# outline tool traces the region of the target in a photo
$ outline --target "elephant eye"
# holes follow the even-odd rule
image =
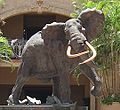
[[[80,20],[78,19],[77,18],[76,22],[81,24]]]
[[[73,25],[74,24],[70,24],[69,26],[68,24],[68,28],[72,27]]]

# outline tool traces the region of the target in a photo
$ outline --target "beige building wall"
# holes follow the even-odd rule
[[[9,17],[19,15],[17,14],[33,13],[39,13],[37,14],[46,13],[51,13],[58,14],[66,16],[69,16],[72,11],[73,7],[72,8],[72,4],[70,0],[5,0],[5,4],[4,6],[0,8],[0,16],[1,20],[3,20]]]

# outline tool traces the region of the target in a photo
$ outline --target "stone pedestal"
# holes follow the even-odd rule
[[[73,104],[69,105],[64,105],[60,106],[56,105],[8,105],[10,106],[6,105],[2,105],[0,106],[0,110],[75,110],[75,105],[71,105]]]

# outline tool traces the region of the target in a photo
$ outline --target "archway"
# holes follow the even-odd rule
[[[2,26],[1,29],[4,34],[4,36],[5,36],[9,39],[17,39],[15,38],[19,39],[24,37],[27,40],[34,34],[38,31],[39,31],[46,25],[44,24],[48,24],[54,22],[64,22],[68,19],[70,18],[62,15],[51,13],[44,13],[40,14],[34,13],[25,13],[27,14],[22,14],[10,17],[4,20],[6,22],[5,25]]]

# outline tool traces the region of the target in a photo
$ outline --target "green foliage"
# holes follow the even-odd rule
[[[10,57],[11,57],[13,53],[11,48],[8,43],[8,40],[4,37],[0,36],[0,60],[3,61],[11,61]]]
[[[120,104],[120,94],[115,95],[117,94],[113,95],[110,95],[104,99],[102,100],[102,104],[111,105],[112,105],[113,102],[119,102]]]
[[[4,0],[0,0],[0,6],[2,6],[6,3],[5,2]]]
[[[112,96],[110,96],[106,97],[103,101],[102,99],[102,104],[111,105],[112,105],[113,101],[113,100]]]
[[[114,56],[114,52],[120,52],[120,44],[119,46],[120,42],[120,1],[116,0],[111,1],[111,0],[104,0],[100,2],[96,5],[97,10],[99,8],[104,11],[103,12],[105,15],[105,24],[103,32],[100,37],[94,40],[93,41],[94,47],[95,45],[98,53],[98,58],[102,57],[103,55],[108,56],[110,55],[111,57],[109,58],[115,59],[113,58]]]
[[[80,85],[79,80],[79,78],[81,74],[80,68],[76,67],[73,72],[73,77],[76,79],[77,85]]]
[[[11,73],[15,68],[15,67],[12,62],[11,58],[13,54],[12,50],[9,44],[7,39],[4,37],[0,36],[0,62],[3,62],[8,64],[11,65]]]
[[[84,2],[85,3],[89,0],[71,0],[73,5],[74,9],[73,13],[71,13],[71,17],[76,18],[82,10],[84,6]]]

